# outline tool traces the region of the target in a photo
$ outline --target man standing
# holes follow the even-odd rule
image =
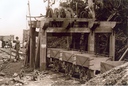
[[[26,43],[25,48],[25,54],[26,54],[24,63],[24,67],[29,67],[30,59],[30,53],[29,55],[30,49],[30,43],[29,45],[30,41],[29,39]]]
[[[15,46],[16,54],[15,59],[18,60],[20,59],[19,56],[20,44],[19,38],[17,36],[16,39],[15,44],[16,42]]]

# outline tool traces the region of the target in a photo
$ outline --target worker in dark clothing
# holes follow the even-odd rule
[[[15,59],[18,60],[20,59],[19,54],[20,46],[20,42],[18,37],[16,37],[15,46],[16,54]]]
[[[1,39],[2,43],[2,47],[3,49],[5,45],[5,41],[3,40],[3,36]]]
[[[26,43],[25,48],[25,56],[24,67],[29,67],[30,57],[29,53],[30,51],[30,44],[28,43],[30,43],[29,39]]]

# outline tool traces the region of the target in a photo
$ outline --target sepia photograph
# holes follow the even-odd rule
[[[128,86],[128,0],[0,0],[0,86],[114,86]]]

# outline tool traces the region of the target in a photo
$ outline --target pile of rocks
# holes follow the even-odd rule
[[[101,74],[94,78],[90,80],[86,83],[86,86],[90,86],[93,85],[97,86],[102,85],[128,85],[128,62],[124,64],[116,67],[102,74]]]

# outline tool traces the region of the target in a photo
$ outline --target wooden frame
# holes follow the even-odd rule
[[[67,30],[65,30],[62,28],[52,27],[54,28],[48,27],[46,30],[42,29],[45,23],[49,22],[50,21],[64,21],[65,18],[45,18],[41,20],[40,24],[41,26],[40,25],[40,30],[38,34],[38,41],[36,55],[34,55],[35,48],[34,50],[34,47],[36,46],[33,46],[34,44],[35,33],[33,33],[34,29],[33,31],[32,28],[30,32],[34,34],[33,36],[31,35],[32,37],[30,43],[31,47],[30,49],[30,53],[31,63],[30,61],[31,66],[33,66],[33,62],[34,62],[32,58],[32,56],[35,56],[35,65],[36,69],[38,67],[40,67],[41,70],[45,70],[46,68],[46,64],[47,48],[47,32],[50,33],[56,32],[57,33],[64,32],[68,33],[66,32],[73,33],[90,33],[89,36],[88,47],[88,51],[94,53],[94,52],[95,34],[96,33],[100,32],[101,33],[105,32],[106,33],[111,33],[110,42],[110,53],[109,51],[110,55],[108,56],[112,56],[114,60],[115,49],[114,51],[115,47],[115,33],[113,31],[114,26],[115,28],[116,23],[114,22],[102,22],[101,20],[100,25],[98,28],[97,26],[93,33],[91,33],[91,29],[89,29],[93,26],[94,22],[93,20],[92,22],[92,19],[75,18],[69,18],[68,20],[72,21],[76,20],[74,21],[81,22],[89,22],[88,29],[87,27],[77,28],[76,27],[74,28],[72,27]],[[105,30],[102,30],[102,27],[106,27]],[[107,25],[110,27],[105,26]]]

